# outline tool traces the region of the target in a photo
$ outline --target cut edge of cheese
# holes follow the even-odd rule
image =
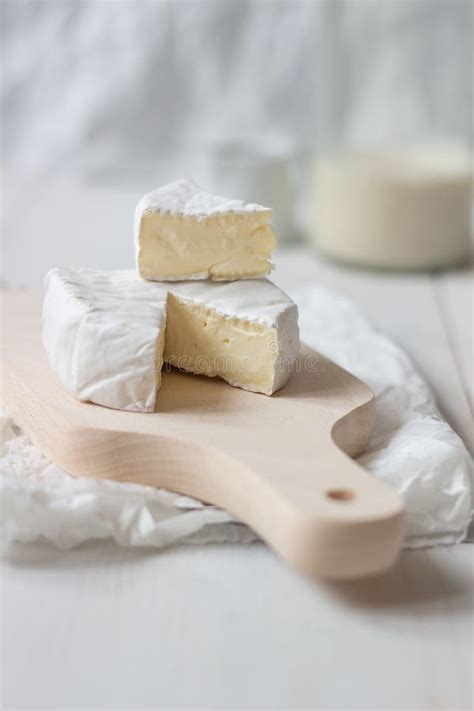
[[[270,258],[276,246],[276,237],[271,225],[272,209],[260,205],[226,198],[204,191],[191,180],[180,179],[144,196],[139,202],[135,211],[134,224],[134,236],[136,263],[139,273],[145,280],[170,281],[197,279],[211,279],[217,281],[258,278],[267,275],[273,268]]]
[[[168,296],[167,319],[167,337],[165,343],[164,362],[186,371],[210,377],[219,377],[235,387],[264,394],[271,395],[286,383],[295,354],[294,347],[284,347],[290,342],[299,341],[298,334],[294,332],[296,305],[290,306],[274,324],[263,321],[252,320],[222,313],[218,309],[183,298],[170,292]]]

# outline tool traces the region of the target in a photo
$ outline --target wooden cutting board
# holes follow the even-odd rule
[[[218,380],[176,372],[165,372],[155,413],[139,414],[117,411],[78,401],[65,390],[49,367],[41,342],[41,316],[42,294],[38,291],[21,290],[2,293],[2,404],[16,422],[51,461],[73,475],[134,482],[173,490],[225,508],[253,529],[292,566],[308,574],[332,578],[351,578],[375,573],[389,567],[396,558],[402,542],[403,506],[397,493],[368,474],[350,458],[364,451],[374,423],[374,398],[367,385],[307,347],[302,350],[297,369],[286,386],[272,397],[246,392]]]

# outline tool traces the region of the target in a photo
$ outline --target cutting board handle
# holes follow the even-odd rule
[[[62,452],[67,453],[67,461],[58,462],[72,473],[144,484],[176,491],[219,506],[229,511],[252,528],[282,557],[303,573],[329,578],[353,578],[376,573],[390,567],[399,553],[403,532],[403,503],[395,490],[369,474],[337,446],[330,435],[318,438],[317,452],[295,466],[291,459],[283,457],[270,465],[263,446],[259,458],[253,451],[251,456],[252,466],[245,462],[245,453],[230,457],[217,450],[186,440],[176,440],[167,436],[105,431],[93,428],[73,433],[74,440],[69,443],[62,437]],[[74,462],[74,452],[81,453],[78,462]]]
[[[293,481],[286,478],[280,483],[273,479],[274,495],[274,515],[267,514],[262,535],[287,561],[303,572],[333,579],[357,577],[377,573],[390,567],[398,557],[403,535],[403,504],[397,492],[368,473],[340,449],[329,437],[326,445],[319,443],[318,454],[303,470],[300,465]],[[267,494],[266,507],[271,504]]]

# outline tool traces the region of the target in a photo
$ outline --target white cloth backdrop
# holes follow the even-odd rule
[[[217,140],[266,139],[297,150],[314,146],[318,130],[321,141],[334,133],[356,140],[383,138],[387,130],[405,139],[414,133],[468,136],[471,120],[471,5],[469,0],[351,0],[309,1],[249,0],[110,0],[3,0],[1,4],[3,161],[8,172],[58,176],[130,173],[134,168],[159,162],[164,155]]]

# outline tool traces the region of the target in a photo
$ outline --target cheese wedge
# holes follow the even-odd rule
[[[149,280],[166,281],[197,279],[210,279],[217,281],[256,278],[267,275],[272,268],[270,257],[276,246],[276,238],[270,223],[272,213],[271,209],[255,204],[251,204],[218,196],[204,191],[191,180],[180,179],[142,197],[135,210],[134,231],[137,269],[142,277]]]
[[[43,340],[50,364],[65,387],[79,399],[118,409],[149,412],[155,409],[156,392],[160,388],[162,363],[166,362],[183,370],[212,377],[218,376],[234,386],[270,395],[284,385],[290,374],[299,350],[299,336],[296,306],[288,296],[267,279],[219,283],[207,281],[188,281],[169,283],[142,281],[133,270],[107,272],[88,269],[53,269],[46,276],[43,315]]]

